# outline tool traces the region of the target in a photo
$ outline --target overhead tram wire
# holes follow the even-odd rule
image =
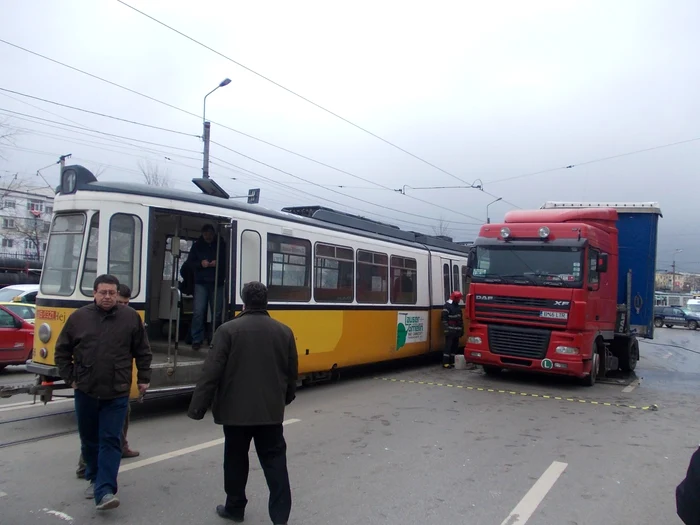
[[[122,0],[116,1],[187,39],[229,61],[253,74],[265,80],[327,113],[368,134],[402,152],[439,171],[465,184],[469,184],[468,182],[442,168],[382,137],[313,101],[239,62],[216,50],[146,13],[128,4]]]
[[[117,117],[56,102],[0,87],[0,91],[4,91],[64,107],[124,122],[187,136],[191,136],[199,138],[199,136],[178,131],[151,125]],[[211,143],[250,159],[254,161],[298,179],[313,184],[312,182],[248,156],[242,153],[227,147],[217,142],[212,141]],[[328,190],[340,195],[378,207],[405,214],[420,217],[424,216],[404,211],[391,208],[333,190]],[[479,218],[453,210],[446,209],[439,205],[413,197],[411,198],[440,208],[455,214],[468,218],[476,220],[480,220]],[[363,178],[361,179],[370,182],[374,182]]]
[[[1,42],[33,55],[49,61],[113,86],[191,116],[201,119],[201,115],[189,111],[148,95],[93,74],[65,63],[4,40],[0,38]],[[213,124],[261,143],[285,152],[316,164],[333,170],[374,185],[386,190],[395,191],[395,189],[388,187],[370,179],[365,178],[350,172],[283,147],[223,124],[210,120],[209,121]],[[403,195],[416,201],[426,203],[432,206],[439,206],[432,202],[423,200],[411,195]],[[470,185],[470,183],[458,178],[459,181],[465,184]]]

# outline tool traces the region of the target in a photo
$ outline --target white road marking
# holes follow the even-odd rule
[[[0,412],[6,412],[20,410],[27,408],[45,407],[44,403],[40,402],[35,403],[31,402],[23,402],[18,404],[6,405],[0,405]],[[72,398],[70,399],[58,399],[50,402],[45,406],[51,406],[55,404],[70,402],[74,402]]]
[[[4,492],[0,491],[0,498],[6,497],[8,494]]]
[[[663,356],[664,359],[668,359],[669,357],[673,356],[673,353],[672,352],[668,352],[667,355]]]
[[[213,447],[224,443],[224,438],[221,438],[184,448],[142,460],[126,465],[122,465],[119,470],[119,474],[125,472],[164,461],[170,459]],[[302,421],[298,419],[288,419],[283,422],[284,427],[285,426]]]
[[[639,381],[635,381],[629,385],[622,390],[623,393],[629,393],[633,391],[638,385],[639,387]]]
[[[530,518],[539,505],[544,499],[555,483],[569,464],[565,463],[554,461],[531,488],[501,525],[524,525]]]
[[[42,511],[48,514],[56,516],[62,520],[66,521],[71,522],[75,519],[74,518],[65,513],[59,511],[51,510],[43,507]]]

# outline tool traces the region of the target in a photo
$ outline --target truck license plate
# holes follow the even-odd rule
[[[547,318],[562,319],[566,319],[568,318],[568,314],[569,313],[565,312],[542,311],[541,310],[540,317]]]

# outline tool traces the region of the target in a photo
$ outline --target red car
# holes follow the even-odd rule
[[[28,322],[6,308],[0,304],[0,372],[8,365],[23,365],[28,360],[32,358],[34,334],[34,325]]]

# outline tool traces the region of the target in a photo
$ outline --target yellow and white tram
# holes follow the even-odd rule
[[[36,305],[34,355],[27,369],[38,377],[30,391],[49,401],[54,390],[68,387],[59,380],[54,361],[54,344],[69,314],[92,300],[92,285],[97,274],[110,273],[132,289],[131,306],[139,312],[146,323],[154,354],[151,392],[194,388],[207,349],[196,351],[182,342],[191,316],[192,298],[180,293],[179,270],[193,241],[198,238],[203,224],[213,224],[227,248],[226,280],[223,318],[216,325],[231,318],[242,309],[240,293],[244,283],[258,279],[268,286],[270,315],[291,327],[297,339],[300,380],[311,381],[326,379],[340,368],[420,355],[443,349],[440,309],[452,290],[461,290],[466,298],[468,246],[421,234],[320,207],[285,208],[281,213],[231,200],[211,179],[193,179],[203,193],[173,190],[140,184],[98,181],[91,172],[80,166],[66,166],[62,171]]]

